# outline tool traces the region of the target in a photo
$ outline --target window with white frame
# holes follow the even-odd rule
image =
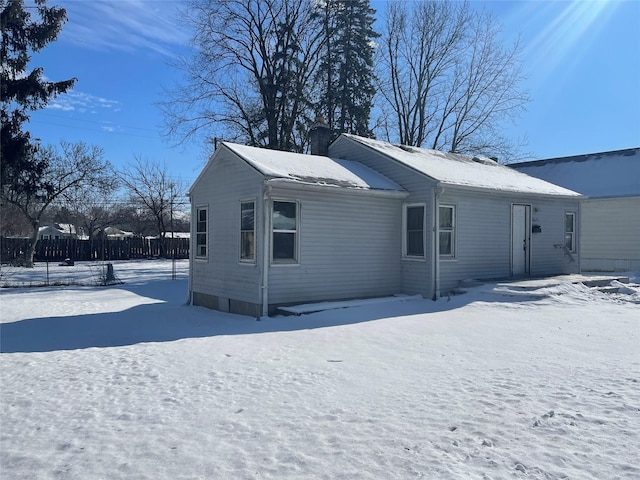
[[[443,257],[455,257],[456,231],[456,223],[455,206],[441,205],[439,208],[439,255]]]
[[[565,241],[564,244],[567,249],[571,252],[576,252],[575,229],[576,224],[575,219],[575,213],[571,212],[565,212],[565,229],[564,237]]]
[[[274,263],[296,263],[298,259],[298,206],[297,202],[285,201],[274,201],[272,211],[272,259]]]
[[[196,207],[196,249],[195,256],[198,258],[203,258],[207,257],[208,251],[208,207]]]
[[[404,222],[405,226],[404,233],[405,240],[404,245],[404,256],[414,258],[424,258],[425,232],[425,205],[406,205],[404,213]]]
[[[244,262],[255,262],[255,201],[241,202],[240,235],[240,260]]]

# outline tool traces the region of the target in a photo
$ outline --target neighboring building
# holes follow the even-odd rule
[[[173,238],[178,239],[189,239],[190,237],[190,232],[172,232],[168,231],[170,232],[165,232],[162,237],[169,239]],[[157,236],[154,238],[158,238],[161,236]]]
[[[61,223],[51,223],[43,226],[39,227],[39,239],[41,240],[54,239],[79,238],[75,225],[71,224]]]
[[[116,227],[109,226],[104,228],[103,232],[107,239],[114,240],[122,240],[134,237],[134,233],[129,231],[124,231]]]
[[[311,302],[416,293],[432,299],[456,288],[463,280],[579,272],[578,231],[580,194],[520,173],[490,160],[395,145],[343,134],[328,148],[329,157],[288,153],[222,142],[189,191],[192,207],[192,243],[189,287],[192,303],[216,309],[257,316],[274,313],[278,306]]]
[[[576,191],[588,197],[582,205],[580,228],[581,234],[581,267],[583,271],[640,271],[640,147],[622,150],[550,159],[508,165],[519,171]]]

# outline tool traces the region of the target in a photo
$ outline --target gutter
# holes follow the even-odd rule
[[[432,202],[433,206],[432,223],[432,253],[433,257],[431,270],[432,274],[433,297],[431,298],[435,301],[440,298],[440,280],[439,237],[439,197],[444,193],[444,188],[439,181],[432,189]]]
[[[578,200],[587,198],[585,195],[566,189],[568,193],[564,194],[560,193],[549,193],[536,191],[518,190],[508,190],[493,188],[486,186],[475,186],[451,183],[446,183],[447,186],[454,189],[472,193],[479,193],[490,192],[495,195],[503,196],[511,198],[514,196],[531,196],[557,199],[572,200]],[[443,182],[438,182],[439,186],[443,184]]]
[[[375,197],[400,198],[405,198],[409,196],[409,192],[402,190],[390,190],[374,189],[351,187],[345,187],[327,184],[307,183],[299,181],[280,178],[272,178],[267,180],[269,185],[278,188],[299,191],[310,191],[335,194],[350,195],[365,195]]]

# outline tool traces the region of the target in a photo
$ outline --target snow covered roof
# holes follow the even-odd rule
[[[65,234],[75,234],[76,230],[75,225],[66,223],[50,223],[39,227],[39,231],[41,231],[49,229],[58,231]]]
[[[404,192],[403,188],[393,181],[381,174],[356,161],[329,158],[329,157],[279,151],[247,146],[233,143],[225,142],[222,144],[238,155],[266,177],[270,179],[279,179],[303,184],[364,190],[378,190],[394,192]]]
[[[120,237],[133,237],[134,233],[129,231],[125,231],[115,227],[111,226],[106,226],[103,231],[107,236]]]
[[[513,170],[490,159],[443,152],[435,150],[393,144],[343,133],[343,136],[367,146],[443,184],[518,193],[540,194],[577,197],[581,194],[540,179]]]
[[[510,167],[522,172],[563,186],[581,193],[591,198],[636,196],[640,195],[640,148],[621,150],[541,160],[511,164]]]
[[[189,239],[190,237],[190,232],[166,232],[162,235],[166,238]]]

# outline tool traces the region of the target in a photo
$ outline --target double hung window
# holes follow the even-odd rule
[[[203,258],[207,257],[208,251],[208,207],[196,207],[196,249],[195,256],[198,258]]]
[[[439,255],[442,257],[455,257],[455,237],[456,229],[455,206],[440,205],[439,210]]]
[[[404,219],[405,227],[405,232],[404,253],[406,257],[415,258],[424,258],[425,238],[425,205],[406,205]]]
[[[575,213],[571,212],[566,212],[565,214],[564,243],[565,247],[572,253],[576,251],[575,230],[576,223],[575,220]]]
[[[272,212],[272,259],[274,263],[296,263],[298,260],[298,206],[297,202],[283,201],[274,201]]]
[[[255,262],[255,202],[241,202],[240,235],[240,261],[245,262]]]

